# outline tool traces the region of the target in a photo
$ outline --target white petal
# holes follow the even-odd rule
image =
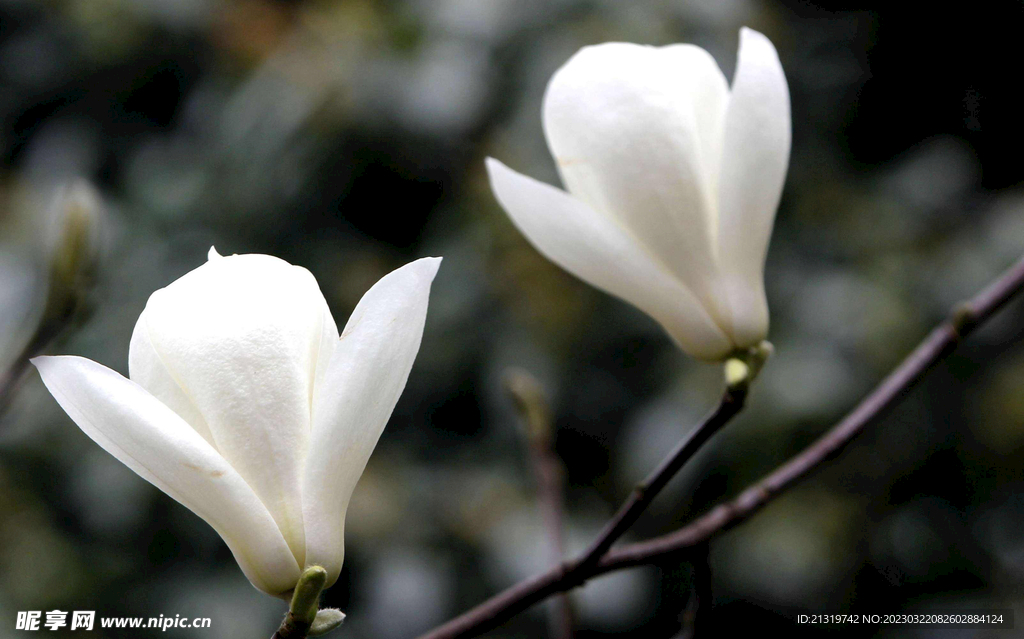
[[[172,411],[138,385],[96,362],[78,357],[37,357],[32,361],[38,369],[45,385],[68,414],[88,436],[138,474],[208,522],[224,539],[244,572],[254,586],[267,593],[278,595],[292,588],[299,576],[299,566],[272,517],[248,484],[217,451]]]
[[[685,352],[702,359],[717,359],[732,350],[732,345],[691,292],[660,263],[621,225],[595,212],[585,204],[556,188],[515,172],[493,158],[488,158],[487,165],[494,193],[517,227],[540,252],[563,268],[592,285],[633,304],[657,320]]]
[[[727,111],[719,183],[719,261],[722,278],[721,286],[731,317],[733,336],[739,346],[752,345],[767,336],[768,313],[763,284],[763,268],[775,215],[787,171],[791,141],[790,97],[785,77],[775,48],[765,36],[745,27],[741,32],[737,67]]]
[[[709,53],[693,45],[677,45],[661,48],[621,43],[610,43],[582,48],[551,79],[544,98],[543,121],[548,142],[568,192],[598,212],[614,218],[626,226],[702,300],[712,314],[716,314],[714,292],[715,177],[728,90],[726,80]]]
[[[344,558],[344,519],[351,495],[404,387],[420,345],[428,304],[430,286],[440,264],[440,258],[425,258],[413,262],[385,276],[364,295],[348,321],[315,398],[311,449],[306,468],[304,488],[304,513],[306,525],[307,565],[320,564],[328,570],[328,586],[337,579]]]
[[[132,335],[129,348],[129,368],[132,381],[140,385],[172,410],[195,430],[212,446],[216,449],[216,443],[205,419],[179,382],[175,380],[158,355],[150,339],[147,323],[143,321],[137,321]]]
[[[243,476],[273,515],[300,564],[304,561],[305,550],[301,500],[302,467],[308,449],[313,394],[321,358],[329,360],[330,350],[321,356],[322,347],[332,345],[338,332],[315,280],[308,271],[267,255],[236,255],[212,259],[151,296],[135,331],[147,333],[152,349],[133,349],[130,365],[131,377],[173,408],[180,409],[180,396],[150,372],[162,366],[205,421],[216,448]],[[186,419],[193,414],[181,408]],[[139,366],[147,358],[148,366]]]

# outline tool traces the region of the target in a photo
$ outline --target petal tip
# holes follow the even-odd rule
[[[504,170],[509,170],[501,160],[487,156],[483,161],[483,165],[487,170],[487,176],[493,184],[495,180],[495,173]]]
[[[763,33],[748,27],[744,26],[740,28],[740,37],[739,50],[742,56],[745,47],[753,47],[764,53],[769,52],[777,58],[778,54],[774,45],[770,39]]]
[[[526,177],[495,158],[489,157],[485,160],[490,185],[493,193],[500,203],[504,206],[502,198],[509,190],[514,188],[514,182],[518,179],[525,179]]]
[[[428,276],[431,281],[434,279],[440,267],[443,257],[439,256],[433,256],[421,258],[415,262],[422,263],[422,270],[424,275]]]
[[[744,25],[740,27],[739,33],[741,42],[745,39],[752,37],[759,37],[765,38],[764,34],[754,29]]]
[[[394,277],[399,277],[409,282],[414,281],[418,281],[423,284],[428,285],[432,282],[438,271],[443,258],[435,256],[429,256],[414,260],[396,269],[384,277],[381,281]]]
[[[70,356],[39,355],[29,359],[30,363],[38,370],[41,372],[45,369],[48,369],[53,366],[58,364],[62,360],[66,360],[72,358]]]

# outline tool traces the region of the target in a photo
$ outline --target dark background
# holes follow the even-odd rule
[[[613,40],[660,44],[691,41],[710,50],[731,78],[740,25],[761,30],[776,44],[791,88],[794,119],[793,155],[765,274],[776,354],[758,379],[748,410],[683,471],[635,527],[634,540],[670,531],[762,475],[821,434],[881,378],[960,299],[972,294],[1024,253],[1023,128],[1019,92],[1022,2],[974,3],[946,10],[925,3],[442,0],[436,1],[0,0],[0,356],[6,366],[37,320],[53,230],[45,208],[56,186],[76,176],[92,180],[103,194],[98,281],[88,296],[90,312],[49,349],[90,357],[125,373],[131,329],[149,294],[202,263],[212,243],[223,253],[268,252],[312,270],[341,325],[366,288],[388,271],[422,255],[443,255],[417,366],[349,508],[345,571],[325,599],[350,615],[338,637],[397,638],[419,633],[546,566],[546,549],[522,437],[500,382],[507,366],[522,366],[542,380],[557,412],[557,451],[566,466],[569,546],[581,550],[632,486],[718,397],[721,371],[678,353],[652,319],[574,279],[538,255],[513,228],[488,191],[482,159],[489,154],[528,174],[557,184],[540,125],[540,100],[548,77],[581,45]],[[977,632],[855,626],[797,628],[800,613],[1016,608],[1024,599],[1024,310],[1018,302],[981,330],[836,460],[711,547],[715,600],[707,621],[722,637],[781,631],[836,636],[975,637]],[[251,588],[212,529],[98,448],[77,430],[30,371],[0,423],[0,636],[12,635],[19,610],[96,610],[98,615],[212,617],[209,631],[169,630],[166,636],[269,637],[285,607]],[[575,594],[579,636],[674,637],[690,586],[690,568],[682,562],[607,576]],[[543,637],[545,611],[539,606],[489,636]]]

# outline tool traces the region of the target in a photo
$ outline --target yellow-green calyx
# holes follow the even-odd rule
[[[737,392],[745,392],[751,383],[757,376],[772,353],[774,349],[771,343],[765,340],[755,346],[737,351],[724,362],[724,374],[726,384],[730,391]]]

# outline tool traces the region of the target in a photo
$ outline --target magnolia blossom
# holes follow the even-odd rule
[[[40,357],[33,360],[45,384],[61,406],[89,437],[147,480],[203,518],[221,535],[249,580],[261,591],[282,596],[294,587],[303,567],[325,566],[331,586],[342,567],[344,521],[351,494],[402,391],[419,348],[427,310],[429,291],[441,258],[421,258],[385,276],[362,297],[340,336],[317,282],[307,270],[271,256],[255,254],[221,257],[212,248],[207,262],[151,296],[132,334],[129,358],[130,380],[91,360],[73,356]]]
[[[637,306],[659,322],[683,350],[701,359],[720,359],[741,348],[754,346],[767,336],[768,313],[762,278],[766,251],[788,164],[791,136],[789,91],[775,48],[763,34],[743,28],[732,88],[711,56],[698,46],[679,44],[659,48],[625,43],[609,43],[583,48],[552,76],[543,102],[543,127],[567,192],[517,173],[490,157],[487,162],[492,188],[511,219],[541,253],[587,282]]]

